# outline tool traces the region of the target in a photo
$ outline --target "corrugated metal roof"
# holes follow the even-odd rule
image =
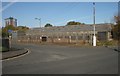
[[[42,32],[46,33],[57,32],[74,32],[87,31],[93,31],[93,25],[73,25],[71,26],[59,26],[49,27],[35,28],[31,29],[28,31],[27,32],[27,33],[31,33],[32,34],[37,33],[35,34]],[[96,31],[110,31],[111,29],[111,25],[107,24],[97,24],[95,25],[96,27]]]

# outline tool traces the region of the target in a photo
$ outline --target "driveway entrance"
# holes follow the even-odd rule
[[[46,42],[47,41],[47,37],[42,37],[42,42]]]

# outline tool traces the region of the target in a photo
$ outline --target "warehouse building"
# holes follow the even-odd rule
[[[45,42],[60,43],[87,43],[92,44],[93,34],[93,25],[74,25],[70,26],[61,26],[47,27],[37,28],[33,28],[27,31],[24,35],[25,36],[19,35],[18,40],[21,42],[33,42],[38,43]],[[95,27],[96,25],[96,29],[95,33],[97,38],[97,41],[102,41],[111,40],[111,25],[109,24],[96,24]]]

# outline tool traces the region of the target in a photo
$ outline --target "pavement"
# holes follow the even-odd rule
[[[29,51],[26,49],[19,49],[15,50],[12,50],[5,52],[2,53],[2,60],[4,60],[14,58],[25,54]]]
[[[118,52],[108,48],[104,47],[75,47],[67,46],[49,45],[42,45],[30,44],[26,44],[16,45],[15,43],[14,47],[19,48],[27,48],[29,49],[31,53],[28,54],[23,57],[21,57],[9,60],[6,61],[6,60],[2,62],[2,70],[3,74],[117,74],[118,72]]]
[[[29,52],[28,51],[27,49],[20,49],[18,50],[11,50],[7,52],[3,52],[2,55],[2,60],[4,60],[12,58],[17,57],[21,55],[23,55]],[[107,46],[107,48],[112,49],[116,51],[120,52],[118,49],[118,47],[114,46]]]
[[[108,46],[106,47],[115,51],[120,52],[119,46]]]

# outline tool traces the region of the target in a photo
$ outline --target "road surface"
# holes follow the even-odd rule
[[[15,47],[20,48],[24,48],[24,47],[29,49],[30,51],[30,53],[22,57],[16,58],[11,60],[3,61],[3,74],[117,74],[118,72],[118,52],[115,51],[111,49],[104,47],[72,47],[68,46],[50,45],[43,45],[27,44],[23,44],[21,45],[14,45]]]

